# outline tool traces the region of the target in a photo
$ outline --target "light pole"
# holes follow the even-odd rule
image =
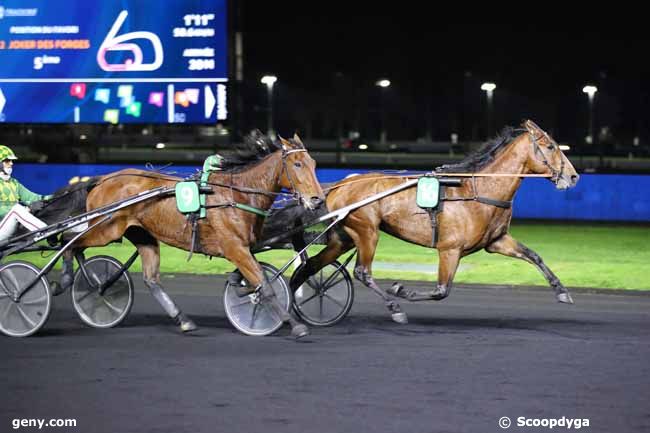
[[[594,99],[595,95],[598,90],[596,86],[592,85],[587,85],[583,87],[583,93],[586,93],[588,95],[589,105],[589,116],[588,135],[586,138],[586,143],[593,147],[595,143],[594,128]],[[602,167],[603,163],[603,152],[601,148],[599,154],[599,166]],[[581,151],[581,155],[585,152]]]
[[[583,93],[586,93],[588,95],[589,105],[589,116],[588,135],[586,141],[588,144],[593,145],[595,141],[594,138],[593,123],[594,125],[593,112],[594,98],[596,93],[598,90],[596,86],[592,85],[587,85],[583,87]]]
[[[384,101],[385,97],[384,94],[386,90],[392,83],[387,79],[380,79],[375,83],[380,89],[380,144],[385,145],[386,141],[385,116]]]
[[[268,98],[267,121],[267,135],[272,136],[274,132],[273,127],[273,92],[274,84],[277,80],[277,76],[267,75],[261,78],[261,83],[265,84],[267,88]]]
[[[490,82],[486,82],[481,85],[481,90],[486,91],[487,95],[487,137],[489,140],[492,135],[492,122],[493,100],[493,93],[496,87],[496,84]]]

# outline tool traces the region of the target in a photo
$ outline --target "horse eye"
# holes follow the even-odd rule
[[[300,168],[302,167],[302,163],[300,162],[295,162],[294,165],[296,168]]]
[[[552,144],[550,144],[546,147],[550,150],[553,150],[554,149],[554,145]]]

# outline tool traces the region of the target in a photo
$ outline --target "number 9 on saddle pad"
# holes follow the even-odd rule
[[[182,213],[193,213],[199,211],[200,207],[199,190],[198,184],[195,182],[178,182],[175,187],[175,196],[178,210]]]
[[[418,180],[416,196],[416,202],[419,207],[430,209],[437,207],[439,200],[439,193],[440,187],[439,180],[434,177],[423,177]]]

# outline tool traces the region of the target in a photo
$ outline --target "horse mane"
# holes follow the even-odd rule
[[[458,163],[446,164],[436,168],[435,172],[473,172],[481,170],[494,160],[499,153],[511,142],[526,131],[507,126],[494,138],[486,142],[478,149],[470,154]]]
[[[254,130],[244,138],[243,142],[235,150],[235,154],[224,156],[223,171],[235,173],[247,170],[268,157],[268,156],[282,148],[280,144],[258,130]]]

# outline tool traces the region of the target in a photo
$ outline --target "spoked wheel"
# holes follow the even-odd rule
[[[224,307],[228,318],[232,325],[244,334],[255,336],[263,336],[271,334],[280,328],[283,323],[281,319],[269,304],[269,300],[265,298],[259,290],[249,295],[239,297],[231,283],[227,281],[224,294]],[[277,299],[282,307],[288,312],[291,306],[292,300],[291,293],[283,277],[279,276],[271,285]],[[278,271],[274,266],[260,262],[266,278],[270,280]],[[248,285],[247,280],[242,280],[241,284],[242,288]]]
[[[340,262],[334,261],[309,278],[295,291],[293,307],[297,315],[308,324],[315,326],[331,326],[342,320],[349,312],[353,304],[354,294],[352,280],[348,272]]]
[[[102,295],[97,288],[113,277],[121,269],[122,265],[119,261],[111,257],[102,255],[89,258],[84,263],[92,284],[87,281],[81,269],[76,270],[71,291],[73,306],[83,322],[94,328],[108,328],[116,326],[124,320],[130,311],[133,304],[134,296],[133,282],[126,269],[113,284],[107,288]]]
[[[18,293],[30,282],[34,280],[40,271],[38,267],[30,263],[22,261],[13,261],[0,265],[0,331],[8,336],[17,337],[24,337],[34,334],[44,325],[48,318],[51,310],[52,298],[49,283],[44,276],[38,279],[23,295],[18,301],[14,301],[13,295]]]

